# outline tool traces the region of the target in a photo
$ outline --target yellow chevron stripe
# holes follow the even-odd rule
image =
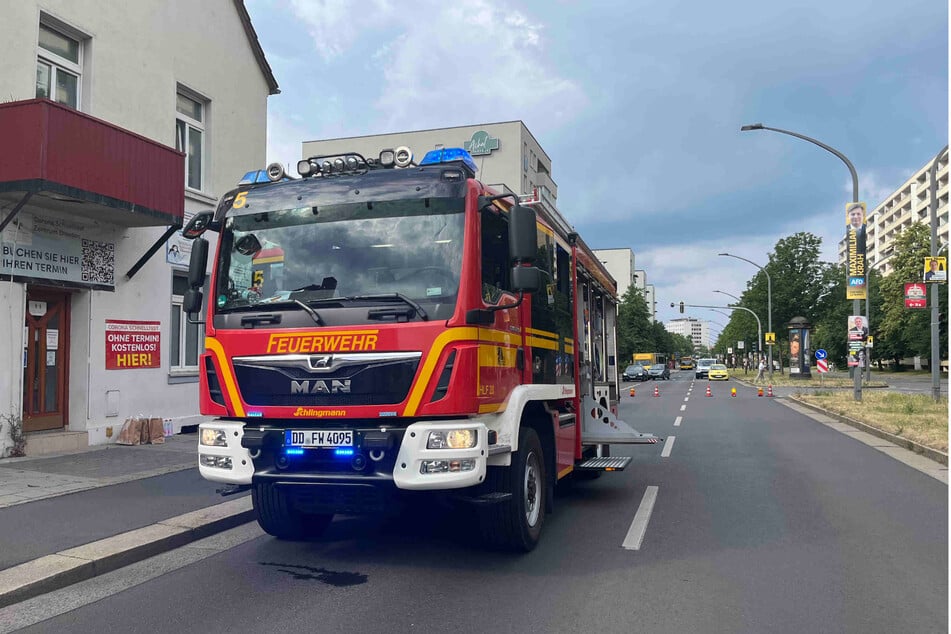
[[[553,341],[532,336],[528,336],[526,339],[526,344],[532,347],[547,349],[557,351],[559,347],[557,341]]]
[[[457,341],[479,339],[480,329],[468,327],[465,328],[452,328],[442,333],[435,339],[427,356],[417,381],[412,390],[408,401],[403,413],[404,416],[415,416],[424,392],[429,383],[442,352],[447,345]]]
[[[245,414],[238,391],[235,378],[228,362],[222,344],[213,338],[206,337],[205,345],[206,349],[210,351],[216,356],[222,375],[222,381],[227,391],[236,416],[244,418]]]
[[[558,473],[558,479],[562,479],[563,478],[572,472],[574,468],[573,465],[570,465]]]

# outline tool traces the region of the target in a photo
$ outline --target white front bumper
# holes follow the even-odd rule
[[[198,447],[200,475],[207,480],[231,484],[251,484],[254,468],[251,456],[248,450],[241,446],[244,428],[244,423],[218,420],[199,424],[199,443]],[[201,445],[202,430],[207,428],[225,431],[226,447]],[[216,467],[204,466],[201,455],[231,458],[231,469]]]
[[[483,424],[472,421],[457,421],[419,422],[409,425],[404,435],[394,468],[393,477],[395,485],[400,489],[411,490],[433,490],[462,488],[477,485],[484,481],[486,472],[488,428]],[[477,429],[477,442],[475,447],[468,449],[426,449],[430,431],[461,429]],[[455,460],[474,459],[476,467],[469,471],[438,473],[421,473],[421,467],[424,460]]]

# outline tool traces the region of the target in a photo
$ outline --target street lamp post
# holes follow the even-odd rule
[[[723,294],[735,299],[737,303],[743,301],[738,297],[732,294],[719,290],[715,290],[712,292]],[[760,346],[758,342],[757,349],[757,353],[760,355],[757,359],[758,362],[760,360],[762,351]],[[751,313],[753,312],[748,309],[743,309]],[[772,361],[770,358],[770,366],[772,366]],[[758,316],[756,321],[759,322]]]
[[[735,258],[749,263],[757,267],[766,275],[768,284],[768,332],[772,333],[771,310],[771,277],[765,268],[743,257],[727,253],[720,253],[717,255]],[[772,353],[773,345],[768,345],[768,363],[770,378],[773,374],[773,358]]]
[[[940,367],[939,344],[939,295],[940,283],[932,283],[930,291],[931,295],[931,357],[932,395],[935,402],[940,402]],[[930,168],[929,176],[930,210],[930,257],[936,257],[938,253],[937,234],[937,168],[941,157],[947,154],[949,147],[947,144],[936,156]]]
[[[859,194],[858,176],[854,166],[845,155],[830,146],[810,137],[791,131],[765,126],[760,123],[742,126],[740,131],[768,130],[792,136],[814,144],[833,154],[845,163],[851,173],[853,188],[853,202],[858,202]],[[854,401],[862,401],[862,368],[858,367],[858,371],[854,372]],[[866,324],[870,323],[869,316],[870,278],[866,269]],[[861,307],[860,300],[853,299],[853,314],[860,315]],[[865,354],[866,364],[870,371],[871,364],[867,354]]]

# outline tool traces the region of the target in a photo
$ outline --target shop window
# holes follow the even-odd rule
[[[204,350],[204,325],[190,323],[183,308],[184,293],[189,289],[187,275],[173,274],[172,286],[169,344],[169,365],[171,374],[198,373],[198,357]],[[204,319],[202,314],[198,319]]]
[[[198,191],[203,191],[204,187],[205,151],[205,129],[207,121],[207,102],[194,95],[186,94],[180,90],[177,95],[176,104],[176,149],[185,153],[185,180],[187,188]]]
[[[35,97],[40,98],[47,98],[75,109],[79,109],[82,68],[83,47],[81,39],[67,34],[61,29],[57,29],[45,23],[40,23],[39,28],[37,56]]]

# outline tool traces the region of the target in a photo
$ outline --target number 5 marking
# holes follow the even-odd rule
[[[247,192],[239,192],[236,196],[233,202],[233,208],[241,208],[245,206],[246,200]]]

